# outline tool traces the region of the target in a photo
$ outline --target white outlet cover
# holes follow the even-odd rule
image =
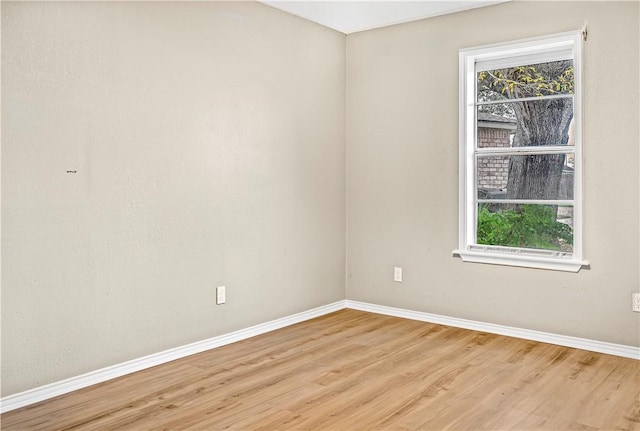
[[[402,282],[403,275],[402,274],[402,268],[400,267],[394,267],[394,281],[397,282]]]
[[[224,304],[226,301],[226,287],[224,286],[220,286],[216,288],[216,303],[217,305]]]
[[[640,312],[640,293],[633,293],[632,296],[632,311],[636,312]]]

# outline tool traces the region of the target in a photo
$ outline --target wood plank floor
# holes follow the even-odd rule
[[[640,361],[489,334],[351,310],[343,310],[329,315],[87,388],[2,415],[2,430],[400,430],[595,430],[640,430]]]

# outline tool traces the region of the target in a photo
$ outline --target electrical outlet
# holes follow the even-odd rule
[[[216,304],[218,305],[226,303],[226,287],[224,286],[220,286],[216,288]]]
[[[402,282],[403,275],[402,274],[402,268],[400,267],[394,267],[394,281],[397,282]]]
[[[640,293],[632,293],[632,311],[636,312],[640,312]]]

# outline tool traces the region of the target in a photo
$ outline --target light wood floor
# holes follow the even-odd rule
[[[2,430],[315,430],[441,430],[446,429],[501,430],[511,429],[574,430],[579,429],[640,430],[640,361],[455,328],[350,310],[344,310],[323,317],[117,379],[2,415]]]

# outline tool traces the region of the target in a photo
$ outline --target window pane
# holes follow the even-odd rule
[[[570,252],[573,252],[573,208],[566,206],[535,205],[478,204],[476,244]]]
[[[476,172],[478,199],[501,199],[574,200],[574,154],[537,154],[535,155],[484,156],[477,156]]]
[[[563,60],[543,63],[525,65],[493,70],[487,70],[476,73],[477,85],[477,101],[485,101],[564,94],[573,94],[574,88],[574,69],[572,60]]]
[[[574,141],[572,125],[573,113],[573,98],[561,98],[502,103],[487,105],[481,105],[477,107],[477,148],[504,147],[552,146],[574,145]]]

